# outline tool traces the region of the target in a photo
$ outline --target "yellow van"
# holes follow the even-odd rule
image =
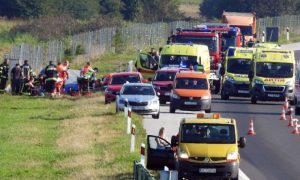
[[[264,101],[284,101],[286,97],[291,101],[294,101],[295,75],[296,75],[295,62],[294,51],[283,50],[269,49],[257,49],[254,56],[254,60],[252,64],[251,71],[249,72],[250,86],[251,103],[256,105],[257,100]]]
[[[155,59],[151,54],[142,52],[138,53],[137,60],[135,64],[136,69],[143,74],[149,74],[153,75],[155,71],[159,68],[171,67],[178,68],[190,68],[191,64],[196,70],[196,65],[202,65],[204,70],[208,75],[210,72],[210,59],[208,47],[206,45],[192,44],[171,44],[163,46],[160,56],[159,61],[155,60]]]
[[[195,179],[203,177],[234,179],[238,179],[240,159],[239,147],[244,149],[246,141],[244,137],[238,138],[238,134],[236,122],[234,119],[226,118],[221,118],[219,114],[197,114],[197,118],[183,119],[180,124],[178,136],[172,136],[171,144],[168,144],[163,150],[162,148],[156,149],[155,143],[155,138],[160,138],[158,137],[149,135],[147,139],[148,146],[147,147],[147,167],[151,169],[157,169],[161,168],[165,165],[173,168],[172,163],[175,163],[175,168],[178,172],[178,179],[182,180],[183,178],[190,179]]]
[[[221,98],[221,99],[226,100],[228,100],[230,96],[245,97],[249,97],[249,80],[248,76],[249,72],[251,69],[251,65],[253,58],[254,49],[252,48],[251,48],[230,47],[226,53],[226,57],[221,68],[220,73],[223,77],[222,81]]]

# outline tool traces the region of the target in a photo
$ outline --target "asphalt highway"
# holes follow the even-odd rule
[[[291,134],[293,129],[287,126],[289,121],[281,121],[279,120],[283,102],[259,102],[255,105],[251,104],[249,98],[230,98],[230,100],[221,100],[219,95],[214,95],[212,103],[212,112],[219,113],[224,117],[233,118],[237,120],[239,136],[244,136],[248,140],[245,148],[240,150],[241,154],[241,163],[240,168],[250,179],[259,180],[280,180],[284,179],[293,180],[300,180],[300,158],[299,154],[300,150],[300,135]],[[168,105],[161,105],[161,114],[159,119],[153,119],[149,116],[145,116],[143,122],[144,127],[148,135],[157,135],[160,127],[165,127],[167,136],[170,141],[171,136],[177,134],[179,125],[182,118],[195,117],[197,112],[181,111],[177,110],[175,114],[170,114]],[[255,136],[251,136],[247,135],[249,125],[249,121],[253,118],[254,124]],[[300,60],[300,51],[295,51],[296,60]],[[300,122],[300,116],[294,116],[298,118]]]

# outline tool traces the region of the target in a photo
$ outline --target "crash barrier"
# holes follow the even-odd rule
[[[138,161],[134,161],[134,166],[133,173],[134,171],[133,178],[135,180],[153,180],[155,179],[153,175],[139,162]]]
[[[160,171],[160,180],[177,180],[178,178],[178,172],[176,171],[172,171],[174,170],[169,171],[169,169],[165,166],[164,170]]]

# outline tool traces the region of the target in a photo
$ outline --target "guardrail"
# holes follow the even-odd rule
[[[134,175],[133,179],[136,180],[155,180],[154,176],[152,175],[151,174],[143,165],[143,164],[137,161],[134,161]]]

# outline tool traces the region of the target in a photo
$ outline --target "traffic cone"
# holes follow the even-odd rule
[[[287,120],[286,118],[286,114],[285,116],[286,113],[285,110],[285,106],[283,104],[282,109],[281,115],[279,120]]]
[[[292,118],[292,115],[290,115],[290,117],[288,127],[294,127],[295,126],[294,121],[295,119]]]
[[[289,98],[285,97],[285,100],[284,107],[286,111],[289,107],[289,104],[288,99]]]
[[[293,129],[292,134],[300,134],[300,133],[298,129],[298,122],[297,124],[298,120],[295,120],[294,131]]]
[[[248,133],[248,135],[255,135],[256,134],[254,130],[254,125],[253,120],[250,120],[249,128]]]

